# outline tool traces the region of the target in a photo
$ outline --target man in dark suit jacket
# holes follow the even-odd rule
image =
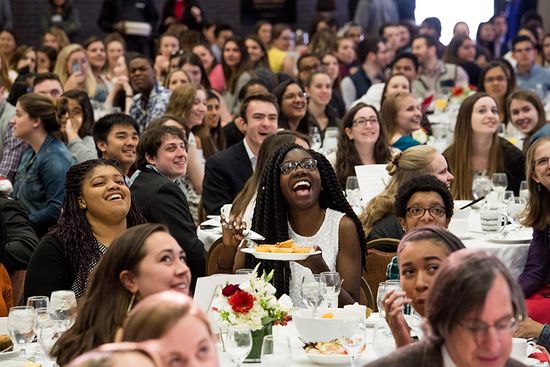
[[[138,167],[140,171],[130,187],[133,196],[137,202],[145,218],[150,222],[163,224],[168,227],[170,233],[184,250],[187,257],[187,264],[191,270],[192,280],[191,288],[193,291],[197,278],[205,275],[205,266],[206,256],[203,243],[198,239],[185,194],[175,181],[185,175],[187,167],[187,157],[185,133],[178,128],[167,126],[162,126],[145,131],[138,145]]]
[[[241,107],[240,114],[243,120],[245,135],[243,141],[215,154],[206,161],[202,195],[203,206],[208,214],[219,214],[221,207],[225,204],[231,203],[253,173],[259,148],[265,137],[276,132],[278,127],[278,107],[275,97],[270,94],[255,94],[246,98]]]
[[[443,262],[431,284],[426,302],[427,314],[427,329],[422,341],[400,348],[392,354],[366,365],[365,367],[407,366],[422,367],[463,366],[481,366],[506,367],[525,366],[520,362],[510,358],[513,333],[518,323],[527,316],[521,289],[506,267],[493,255],[487,252],[468,249],[463,249],[453,253]],[[527,356],[513,356],[523,359]]]

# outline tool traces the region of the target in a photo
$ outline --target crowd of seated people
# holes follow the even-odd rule
[[[291,25],[260,20],[252,33],[242,33],[230,25],[209,19],[200,1],[166,0],[161,13],[153,1],[102,1],[98,25],[106,34],[81,34],[83,17],[74,0],[45,0],[37,44],[15,37],[10,19],[0,27],[0,114],[0,318],[31,296],[48,296],[56,290],[73,290],[78,303],[77,321],[59,340],[51,352],[59,365],[86,366],[98,359],[118,366],[140,360],[143,366],[170,366],[170,358],[196,358],[195,342],[201,343],[204,366],[220,365],[207,319],[192,302],[198,278],[208,275],[209,245],[221,246],[216,258],[217,272],[229,274],[248,267],[274,272],[272,282],[278,296],[288,294],[296,306],[302,305],[301,278],[327,271],[337,271],[344,280],[338,301],[340,307],[362,300],[362,274],[369,269],[367,243],[381,238],[400,241],[395,258],[389,263],[387,278],[400,280],[403,291],[386,293],[382,307],[399,351],[371,365],[390,365],[410,361],[432,365],[475,365],[491,348],[478,353],[473,346],[483,333],[470,322],[471,314],[496,328],[504,346],[491,355],[507,366],[511,336],[535,338],[541,346],[550,347],[550,180],[550,38],[539,13],[527,13],[511,35],[503,12],[480,24],[474,39],[466,22],[457,22],[448,46],[440,42],[442,23],[432,16],[421,23],[401,19],[393,1],[358,4],[355,20],[340,27],[324,10],[312,21],[310,37],[296,38]],[[463,251],[464,244],[446,229],[456,210],[453,200],[474,200],[472,186],[476,176],[505,173],[508,189],[517,196],[524,180],[530,195],[520,224],[533,230],[524,271],[514,280],[503,264],[488,254]],[[320,253],[298,262],[259,260],[239,250],[249,229],[262,235],[267,245],[292,239],[297,246],[315,245]],[[349,204],[345,194],[347,180],[356,175],[356,165],[383,165],[390,178],[378,195],[358,206]],[[402,312],[408,304],[427,323],[426,337],[414,343]],[[199,234],[208,215],[220,219],[221,230],[210,244]],[[442,115],[452,120],[442,147],[440,135]],[[130,28],[134,21],[143,27],[138,35]],[[445,293],[453,284],[463,288],[454,294]],[[459,309],[452,297],[468,300]],[[471,349],[456,350],[462,342]]]

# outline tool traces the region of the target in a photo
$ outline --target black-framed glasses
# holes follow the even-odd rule
[[[494,328],[497,334],[501,334],[503,333],[510,332],[515,329],[517,325],[519,320],[514,317],[506,317],[496,321],[492,326],[486,323],[481,321],[470,320],[462,321],[458,322],[461,326],[474,336],[475,341],[479,344],[488,333],[490,328]]]
[[[406,210],[407,214],[413,217],[417,218],[421,218],[426,212],[427,211],[433,217],[443,217],[446,213],[445,207],[441,206],[434,206],[429,208],[425,208],[418,206],[414,206],[412,207],[408,207]]]
[[[297,93],[291,93],[284,95],[283,99],[288,100],[293,100],[298,97],[299,98],[306,99],[308,98],[308,94],[305,92],[301,92]]]
[[[371,117],[373,118],[359,118],[353,121],[352,124],[354,126],[363,127],[368,123],[369,123],[374,126],[374,125],[378,125],[379,123],[378,119],[375,117]]]
[[[550,160],[550,157],[541,157],[543,158],[536,159],[534,162],[536,167],[542,167],[547,166]]]
[[[317,168],[317,160],[313,158],[306,158],[300,161],[288,161],[281,164],[280,167],[281,172],[285,175],[289,174],[295,170],[298,166],[306,170],[313,170]]]

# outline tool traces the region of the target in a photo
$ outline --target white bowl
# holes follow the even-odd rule
[[[293,321],[296,327],[298,334],[304,342],[326,342],[346,336],[352,336],[360,322],[362,315],[353,310],[332,308],[332,309],[322,308],[317,311],[318,318],[313,318],[313,311],[310,309],[302,309],[293,313]],[[320,316],[328,312],[332,313],[335,316],[332,318],[320,318]]]

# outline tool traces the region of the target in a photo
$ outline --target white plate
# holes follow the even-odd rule
[[[541,362],[538,360],[534,358],[526,357],[522,362],[524,365],[529,366],[537,366],[541,365]]]
[[[320,354],[306,353],[307,357],[315,363],[321,365],[333,366],[336,365],[349,365],[350,361],[349,356],[345,355],[326,355]]]
[[[532,229],[523,229],[521,230],[508,232],[507,236],[503,236],[499,233],[490,234],[486,237],[488,241],[496,243],[509,244],[520,244],[529,243],[532,239]]]
[[[315,251],[308,253],[282,253],[260,252],[256,252],[256,249],[252,248],[242,248],[241,251],[252,255],[258,259],[265,260],[293,261],[303,260],[307,258],[312,255],[319,254],[322,252],[320,251]]]
[[[217,227],[216,227],[203,230],[202,231],[209,234],[221,236],[223,235],[223,231],[221,226]],[[258,233],[254,232],[255,231],[250,231],[250,233],[248,237],[247,238],[253,241],[261,241],[265,240],[265,237],[264,237]]]

